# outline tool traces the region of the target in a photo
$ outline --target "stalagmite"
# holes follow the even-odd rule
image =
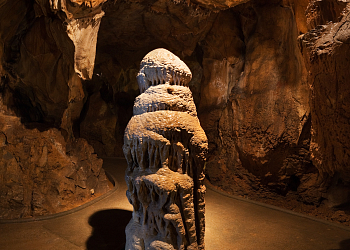
[[[145,56],[141,63],[140,71],[137,77],[141,94],[136,99],[134,106],[134,115],[129,122],[124,135],[124,143],[123,150],[128,163],[125,177],[128,188],[127,193],[128,200],[133,206],[133,217],[126,228],[126,249],[162,249],[166,250],[175,249],[201,250],[205,248],[204,241],[205,221],[204,217],[205,207],[204,197],[205,191],[203,169],[208,149],[207,137],[200,125],[191,92],[187,86],[192,76],[188,67],[175,55],[164,49],[156,49]]]

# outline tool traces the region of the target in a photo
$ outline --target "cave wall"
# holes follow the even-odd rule
[[[349,168],[349,140],[350,136],[349,129],[349,90],[348,77],[349,33],[349,22],[350,18],[348,6],[343,2],[334,2],[326,1],[323,3],[315,3],[316,7],[309,8],[308,12],[314,9],[318,10],[316,14],[310,16],[310,24],[318,23],[319,25],[309,32],[300,37],[300,41],[308,73],[308,80],[311,92],[310,100],[312,123],[310,152],[312,156],[313,162],[319,171],[320,177],[320,184],[325,193],[326,198],[329,206],[338,206],[348,202],[350,197],[349,188],[350,181]]]
[[[132,115],[132,108],[134,100],[139,93],[136,77],[139,68],[139,64],[143,57],[151,50],[162,47],[170,50],[182,58],[194,73],[193,80],[190,85],[193,92],[195,100],[199,101],[200,95],[200,85],[203,70],[194,53],[200,40],[202,40],[211,27],[218,13],[192,3],[188,5],[183,2],[158,0],[160,1],[108,1],[103,6],[106,15],[102,20],[98,38],[95,68],[95,73],[91,81],[87,83],[89,93],[94,96],[96,92],[100,92],[98,100],[96,98],[93,105],[107,105],[108,109],[104,111],[104,117],[117,120],[115,127],[108,126],[108,134],[115,134],[115,142],[111,143],[110,139],[106,136],[100,136],[100,132],[93,132],[88,128],[93,127],[95,122],[84,118],[80,132],[90,143],[99,147],[100,156],[123,156],[121,149],[123,142],[123,136],[124,130]],[[98,83],[100,88],[93,87]],[[106,131],[101,131],[103,135]]]
[[[348,144],[347,62],[347,15],[349,7],[345,1],[316,0],[210,0],[176,1],[156,0],[80,1],[66,0],[46,1],[0,0],[0,66],[2,103],[5,117],[12,117],[24,136],[34,133],[38,145],[54,147],[44,143],[49,132],[63,145],[63,153],[78,173],[80,162],[87,158],[92,159],[85,176],[94,176],[104,184],[105,176],[95,152],[100,157],[122,156],[123,132],[132,115],[132,108],[135,98],[139,93],[136,77],[141,59],[151,50],[161,47],[168,49],[181,58],[191,69],[193,77],[189,84],[198,112],[198,116],[209,140],[209,151],[205,174],[213,184],[229,192],[241,195],[263,194],[270,193],[284,195],[293,194],[295,198],[305,203],[319,205],[324,199],[330,207],[349,202]],[[11,160],[3,152],[2,183],[8,179],[7,170]],[[25,163],[15,157],[17,164],[23,168],[30,165],[33,171],[40,168],[40,163]],[[88,150],[83,154],[71,150],[75,142]],[[7,201],[6,210],[14,199],[8,191],[2,191]],[[83,189],[87,199],[91,197],[90,186]],[[23,190],[32,190],[32,184],[24,186],[16,179]],[[91,33],[90,43],[79,40]],[[9,146],[5,129],[4,150]],[[59,173],[64,184],[70,177]],[[43,147],[38,147],[37,156],[44,154]],[[73,179],[75,188],[79,187],[79,178]],[[12,184],[3,184],[2,190],[8,190]],[[43,165],[47,172],[51,171],[51,165]],[[63,163],[61,167],[66,168],[70,163]],[[30,158],[35,156],[23,152]]]
[[[102,21],[97,48],[95,81],[103,82],[103,87],[92,91],[94,96],[100,96],[94,105],[106,105],[105,114],[109,113],[111,118],[117,120],[116,127],[107,126],[109,131],[115,134],[115,145],[104,134],[84,137],[92,144],[99,146],[102,156],[121,155],[122,132],[131,114],[130,108],[137,93],[136,74],[138,70],[138,63],[144,54],[157,47],[163,47],[172,51],[182,58],[191,69],[194,76],[190,84],[198,110],[200,120],[209,140],[209,158],[206,169],[208,178],[215,184],[227,190],[241,194],[252,191],[252,187],[259,189],[261,184],[284,194],[293,188],[294,192],[305,175],[316,174],[317,170],[312,164],[309,153],[310,127],[309,89],[307,82],[307,73],[297,40],[301,27],[306,27],[306,20],[297,21],[294,6],[289,2],[275,1],[268,4],[260,1],[253,1],[230,8],[213,9],[207,6],[164,1],[144,2],[118,1],[104,4],[106,15]],[[86,118],[82,124],[95,123]],[[88,113],[97,108],[92,108]]]
[[[0,219],[15,219],[56,213],[70,209],[108,191],[109,187],[102,163],[86,140],[75,136],[74,127],[79,118],[86,99],[82,74],[92,68],[90,63],[85,63],[83,55],[77,60],[80,55],[81,44],[77,43],[74,34],[79,34],[91,26],[89,22],[75,32],[68,33],[67,26],[73,27],[76,15],[86,16],[85,10],[92,21],[88,7],[80,11],[79,4],[64,5],[65,1],[4,1],[0,1],[0,53],[1,63],[0,72],[1,80],[0,117],[1,131],[0,168]],[[101,6],[92,6],[89,10],[98,11]],[[69,10],[74,12],[70,17]],[[94,44],[86,44],[90,47]]]
[[[240,32],[235,36],[241,39],[235,54],[228,51],[220,61],[221,65],[214,67],[209,63],[208,69],[216,68],[220,70],[223,77],[218,81],[217,73],[212,71],[215,77],[205,79],[202,86],[204,100],[211,100],[207,103],[200,101],[200,117],[204,123],[204,128],[212,142],[212,146],[217,146],[213,151],[213,156],[208,162],[208,174],[211,180],[227,189],[234,188],[239,185],[232,186],[232,182],[238,182],[248,171],[250,175],[260,179],[261,183],[282,192],[295,187],[294,181],[310,170],[307,149],[307,136],[304,132],[309,125],[308,88],[306,80],[306,73],[302,57],[296,42],[297,38],[297,29],[292,10],[285,6],[277,5],[267,6],[256,4],[251,4],[237,9],[233,16],[239,16]],[[219,29],[213,29],[213,32],[222,33]],[[227,179],[227,186],[220,180]],[[213,89],[221,89],[216,94]],[[218,48],[214,44],[209,48]],[[225,87],[218,88],[218,83]]]
[[[131,116],[131,105],[138,92],[135,78],[138,67],[138,63],[147,52],[157,47],[167,48],[182,58],[195,74],[190,84],[198,110],[199,117],[209,139],[209,156],[206,169],[207,176],[212,183],[226,190],[237,194],[246,195],[252,192],[267,190],[285,195],[292,191],[297,194],[298,199],[309,204],[319,205],[322,200],[330,197],[327,193],[328,188],[319,188],[326,177],[319,172],[322,168],[317,162],[322,154],[316,155],[310,148],[311,137],[315,139],[315,123],[313,114],[317,108],[313,104],[309,63],[311,59],[301,47],[299,36],[310,32],[319,25],[325,25],[330,22],[339,22],[346,11],[346,4],[342,1],[328,1],[286,0],[284,1],[245,1],[233,6],[229,5],[223,6],[210,4],[200,1],[185,5],[181,2],[163,1],[126,1],[108,2],[104,5],[106,16],[102,21],[98,44],[95,71],[98,76],[95,81],[103,82],[103,86],[100,90],[99,102],[110,107],[105,111],[117,120],[115,127],[110,127],[110,131],[115,133],[116,146],[109,142],[105,135],[90,141],[104,148],[103,155],[121,155],[122,133],[127,121]],[[84,121],[89,124],[89,118]]]

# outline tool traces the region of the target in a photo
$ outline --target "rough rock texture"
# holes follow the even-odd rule
[[[115,77],[117,72],[108,72],[108,60],[113,60],[115,66],[119,66],[124,69],[134,65],[137,74],[139,70],[139,63],[148,52],[160,47],[168,48],[182,58],[185,55],[190,56],[196,48],[198,41],[202,40],[207,32],[211,29],[211,24],[215,19],[217,14],[209,10],[196,5],[189,4],[184,1],[175,1],[159,0],[150,2],[146,1],[127,1],[109,1],[104,5],[105,17],[102,19],[97,47],[96,66],[106,78]]]
[[[192,80],[187,84],[191,90],[199,118],[209,139],[209,153],[206,174],[212,183],[226,191],[301,211],[307,206],[307,213],[320,214],[328,206],[332,207],[348,201],[347,144],[348,132],[346,95],[347,49],[347,14],[350,8],[347,0],[257,0],[243,1],[209,0],[173,1],[164,0],[144,1],[121,0],[91,1],[0,0],[0,57],[1,93],[5,88],[13,92],[12,104],[6,99],[3,104],[11,107],[24,125],[29,123],[59,130],[67,143],[81,137],[85,138],[100,156],[122,156],[124,130],[133,113],[133,104],[140,91],[136,79],[143,56],[155,48],[163,47],[176,54],[192,72]],[[156,94],[167,100],[136,107],[140,112],[157,110],[157,106],[179,110],[194,109],[184,103],[170,100],[171,95],[177,100],[182,98],[176,86],[172,94],[162,88],[152,90],[152,95]],[[341,209],[336,213],[328,209],[326,217],[343,222],[349,220]],[[83,24],[87,26],[73,35],[66,30],[74,24]],[[81,80],[91,76],[94,58],[94,70],[90,80]],[[82,35],[91,30],[91,36]],[[94,54],[97,34],[96,57]],[[78,37],[89,38],[79,41]]]
[[[297,188],[303,175],[308,172],[313,171],[308,155],[308,137],[307,130],[309,125],[308,88],[306,80],[306,73],[301,55],[296,42],[297,36],[297,30],[291,9],[278,5],[268,5],[250,4],[237,9],[236,14],[231,11],[221,12],[203,44],[203,65],[205,77],[201,86],[201,101],[199,105],[199,117],[208,136],[210,155],[206,169],[211,182],[225,189],[244,195],[254,190],[260,189],[261,184],[282,194]],[[219,44],[217,37],[229,37],[223,44]],[[228,28],[222,28],[221,23],[231,23]],[[275,24],[273,29],[265,24]]]
[[[125,131],[123,150],[128,163],[125,178],[128,186],[127,197],[134,208],[133,217],[126,229],[126,249],[204,249],[204,232],[205,228],[204,213],[205,206],[204,199],[205,188],[202,182],[204,177],[203,169],[207,151],[207,138],[201,127],[198,119],[191,109],[186,110],[186,105],[180,111],[168,95],[173,95],[175,99],[180,99],[183,92],[189,107],[194,107],[194,103],[188,88],[176,85],[170,85],[170,80],[165,81],[154,81],[152,85],[161,84],[157,86],[150,86],[135,101],[134,110],[138,111],[131,119]],[[165,79],[169,73],[167,69],[176,67],[177,59],[174,65],[168,65],[174,60],[168,60],[176,56],[163,49],[158,49],[146,55],[145,60],[154,62],[158,60],[168,63],[160,66],[157,62],[145,65],[141,62],[140,73],[157,68],[163,75],[158,74],[158,78]],[[181,85],[186,79],[188,74],[171,83]],[[149,105],[154,108],[146,109],[138,109]],[[141,84],[139,90],[143,92],[145,86]],[[144,83],[145,79],[138,78],[139,82]],[[152,98],[155,102],[151,103]]]
[[[9,111],[1,103],[0,126],[0,167],[0,219],[12,219],[51,214],[67,210],[108,191],[108,183],[102,165],[102,160],[98,159],[91,146],[83,139],[79,139],[68,145],[60,131],[54,128],[43,128],[39,130],[35,128],[28,128],[21,124],[20,119]]]
[[[169,1],[165,0],[151,1],[126,1],[108,1],[103,5],[103,9],[106,14],[102,19],[98,38],[95,71],[93,82],[104,82],[100,90],[102,99],[107,103],[113,113],[108,119],[117,119],[116,132],[116,140],[115,155],[122,156],[123,135],[124,130],[132,115],[134,99],[139,95],[138,83],[136,77],[139,71],[140,62],[147,53],[159,47],[167,48],[183,59],[184,55],[188,56],[192,55],[190,60],[184,60],[193,73],[192,80],[189,84],[194,96],[195,101],[200,100],[200,84],[202,77],[202,69],[193,53],[196,49],[197,43],[204,38],[206,33],[211,29],[211,25],[218,14],[196,4],[189,4],[184,1]],[[106,144],[102,144],[105,152],[114,150]],[[84,137],[91,143],[90,137]]]
[[[92,77],[94,66],[96,50],[97,36],[101,20],[104,14],[102,10],[102,4],[107,0],[97,0],[93,1],[77,0],[36,0],[39,5],[43,7],[43,12],[47,15],[48,3],[51,11],[59,16],[66,26],[66,31],[69,37],[72,41],[74,45],[74,68],[76,73],[83,79],[91,79]]]
[[[167,86],[166,88],[162,85],[158,85],[146,91],[136,98],[135,103],[133,109],[133,114],[136,115],[141,114],[146,112],[150,112],[160,110],[169,110],[182,112],[186,112],[193,116],[197,117],[196,107],[193,100],[192,93],[188,87],[175,86],[177,87]],[[156,96],[158,98],[153,98]]]
[[[5,69],[12,78],[8,83],[12,89],[16,91],[30,102],[32,107],[30,112],[23,112],[22,116],[29,121],[50,123],[56,127],[60,127],[66,131],[69,137],[73,137],[72,124],[79,116],[84,103],[84,92],[80,76],[82,71],[91,72],[95,55],[94,50],[96,39],[85,36],[89,43],[83,39],[78,38],[78,32],[87,32],[84,25],[77,24],[69,31],[64,27],[62,19],[62,12],[57,13],[60,17],[53,16],[52,10],[58,6],[49,4],[51,2],[42,0],[32,3],[20,1],[5,1],[1,9],[1,28],[3,53],[2,60]],[[78,8],[74,6],[74,13],[78,12],[81,18],[88,16],[94,17],[93,13],[88,13],[90,8],[85,9],[80,13]],[[90,32],[97,36],[96,29]],[[19,16],[15,20],[10,16]],[[71,39],[73,33],[77,38]],[[92,51],[87,54],[87,49]],[[64,5],[59,4],[60,8]]]
[[[350,180],[349,163],[350,155],[349,146],[350,140],[349,123],[350,115],[349,110],[350,102],[349,104],[350,91],[348,83],[349,76],[348,63],[350,31],[349,27],[350,21],[350,15],[346,14],[340,22],[323,26],[306,34],[301,38],[301,42],[305,59],[309,73],[309,79],[310,87],[312,91],[310,96],[311,106],[312,128],[311,133],[311,150],[313,161],[320,173],[320,181],[323,187],[326,191],[326,197],[330,206],[335,206],[344,204],[350,201]]]
[[[97,159],[93,149],[86,141],[75,137],[75,123],[79,121],[86,97],[82,79],[91,77],[94,63],[98,27],[103,13],[101,9],[102,1],[48,1],[44,0],[32,1],[10,1],[2,0],[0,4],[0,56],[1,60],[0,73],[1,94],[3,98],[2,110],[9,110],[1,118],[3,126],[1,131],[7,140],[2,149],[3,155],[0,166],[1,176],[1,218],[8,219],[55,213],[74,207],[94,197],[92,193],[100,194],[107,191],[108,187],[101,160]]]
[[[190,2],[197,3],[208,8],[216,10],[221,9],[225,9],[236,6],[237,5],[248,2],[250,0],[193,0]]]
[[[331,22],[336,22],[340,21],[343,12],[347,12],[346,7],[348,1],[340,0],[323,0],[319,1],[315,0],[311,0],[308,5],[305,11],[307,21],[307,25],[308,31],[313,29],[317,27],[318,25],[322,25],[327,24]]]
[[[84,115],[80,124],[80,136],[83,138],[88,138],[89,143],[94,147],[96,153],[101,157],[110,157],[115,156],[116,152],[116,140],[117,118],[109,106],[101,97],[100,92],[96,92],[89,97],[85,105],[86,114]]]

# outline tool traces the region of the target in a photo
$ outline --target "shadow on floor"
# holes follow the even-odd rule
[[[92,234],[89,238],[86,243],[86,250],[119,250],[124,249],[125,245],[125,228],[132,216],[132,212],[124,210],[116,209],[111,209],[109,210],[102,210],[95,213],[89,218],[89,224],[93,229]]]
[[[350,239],[345,239],[347,240],[344,240],[340,242],[339,243],[339,248],[337,249],[329,249],[332,250],[349,250],[350,248]]]

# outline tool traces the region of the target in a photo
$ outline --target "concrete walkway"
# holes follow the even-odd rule
[[[249,202],[227,196],[208,188],[206,198],[206,250],[213,250],[350,250],[350,228],[340,226],[323,221],[319,221],[280,210],[276,208]],[[115,177],[118,187],[97,201],[65,213],[47,217],[42,220],[22,222],[4,223],[0,224],[0,250],[73,250],[77,249],[98,250],[119,250],[123,249],[125,238],[124,229],[131,217],[132,206],[128,202],[125,196],[126,186],[124,182],[124,173],[126,166],[125,159],[105,159],[104,168]]]

